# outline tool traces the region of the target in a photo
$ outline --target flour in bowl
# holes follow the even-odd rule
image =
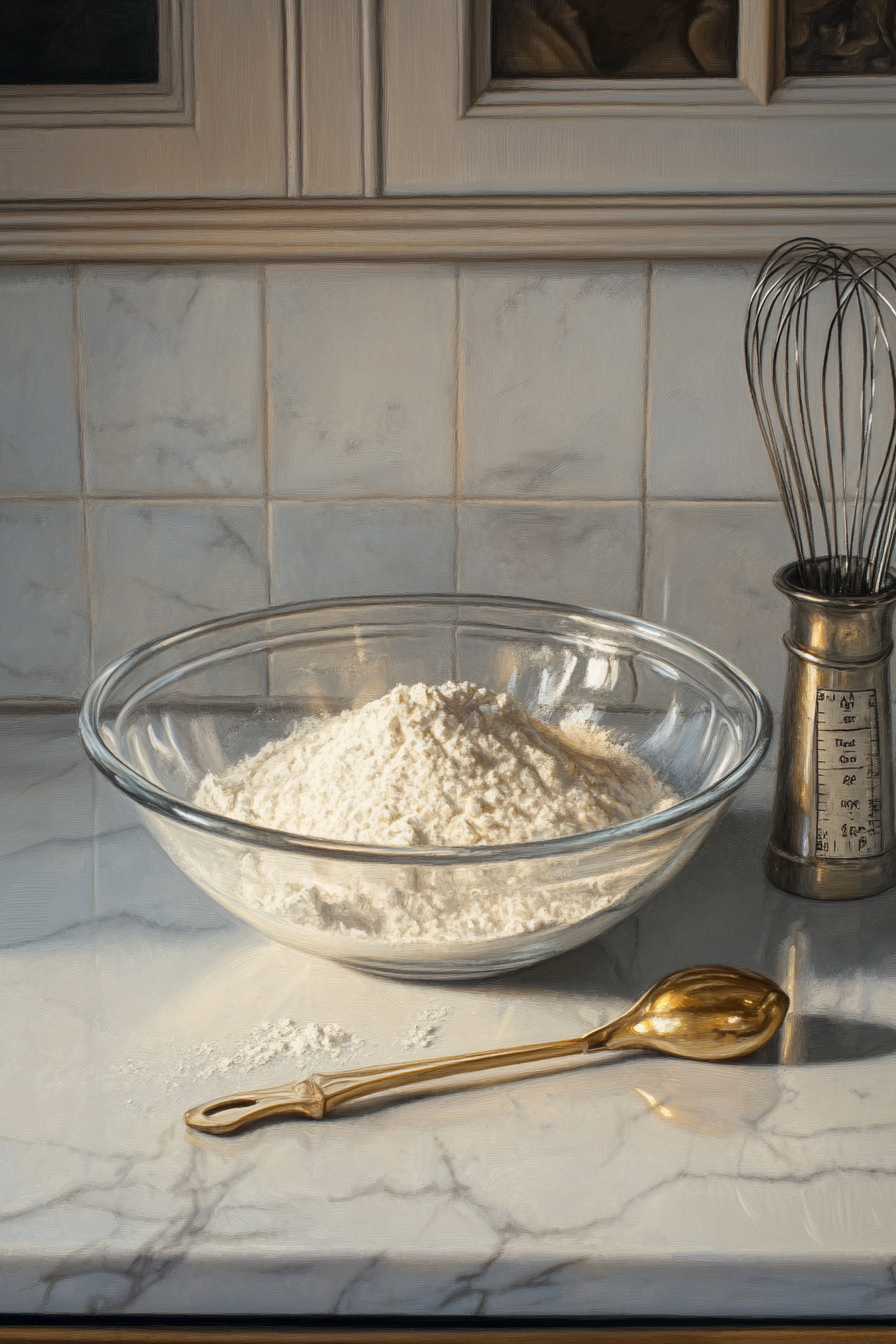
[[[509,693],[496,694],[469,682],[397,686],[380,699],[333,717],[300,725],[285,739],[272,741],[254,756],[246,757],[221,776],[206,775],[194,799],[203,808],[266,827],[336,841],[389,846],[470,846],[542,840],[604,828],[666,807],[673,797],[652,770],[605,729],[570,719],[556,728],[533,719]]]
[[[332,717],[307,721],[218,776],[206,775],[194,796],[199,807],[249,823],[330,841],[405,847],[424,847],[497,845],[550,839],[601,829],[670,807],[678,798],[631,749],[605,729],[574,715],[555,727],[533,718],[509,693],[497,694],[469,682],[397,686],[382,698]],[[385,871],[381,885],[357,878],[345,883],[291,880],[277,856],[246,852],[239,895],[269,911],[321,930],[393,942],[462,942],[505,936],[584,918],[618,899],[623,889],[610,878],[579,883],[575,891],[530,890],[524,879],[496,894],[474,869],[455,875],[444,869],[401,886]]]

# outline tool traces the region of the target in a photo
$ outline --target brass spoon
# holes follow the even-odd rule
[[[191,1108],[183,1116],[188,1126],[209,1134],[231,1134],[261,1119],[288,1114],[323,1120],[340,1104],[379,1092],[458,1074],[601,1050],[649,1049],[693,1060],[716,1061],[740,1058],[760,1049],[781,1026],[789,1007],[789,998],[775,983],[755,973],[729,967],[709,965],[690,968],[663,977],[635,1005],[617,1019],[582,1036],[560,1041],[319,1075],[278,1087],[238,1093]]]

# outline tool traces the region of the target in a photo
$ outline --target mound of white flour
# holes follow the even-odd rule
[[[329,718],[306,721],[219,776],[206,775],[194,798],[201,808],[267,827],[326,840],[409,847],[409,865],[414,847],[471,846],[533,841],[596,830],[669,807],[679,799],[626,745],[580,716],[551,727],[533,718],[508,694],[497,695],[469,682],[399,686],[374,702]],[[544,887],[526,863],[496,872],[486,866],[400,870],[384,868],[379,882],[356,876],[334,881],[331,863],[299,869],[291,855],[246,850],[236,895],[250,904],[317,930],[390,943],[461,943],[508,936],[581,920],[619,901],[644,877],[643,862],[634,858],[619,872]]]
[[[555,728],[531,718],[510,694],[495,694],[470,682],[397,686],[380,699],[330,718],[302,724],[285,739],[272,741],[254,756],[246,757],[221,776],[205,776],[194,799],[199,806],[244,821],[297,834],[338,841],[391,846],[470,846],[540,840],[605,828],[667,806],[673,797],[645,763],[603,728],[569,720]]]

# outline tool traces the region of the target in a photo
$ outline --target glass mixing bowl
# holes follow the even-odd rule
[[[81,706],[82,743],[95,765],[136,803],[146,827],[188,877],[224,907],[275,940],[367,971],[408,978],[451,980],[495,975],[549,958],[595,937],[634,911],[682,867],[761,760],[768,746],[772,716],[761,692],[723,658],[681,636],[629,616],[512,598],[448,595],[345,599],[237,614],[147,643],[106,668],[89,687]],[[469,680],[496,692],[509,691],[533,717],[554,724],[572,712],[608,727],[654,768],[683,800],[664,811],[598,831],[533,842],[459,848],[379,847],[279,832],[207,812],[191,802],[206,773],[220,773],[273,738],[285,737],[303,717],[333,714],[378,698],[397,684]],[[376,891],[455,900],[470,892],[498,902],[535,889],[589,915],[510,936],[449,943],[388,943],[370,926],[343,933],[296,922],[283,913],[284,898],[297,891],[351,909],[352,891]]]

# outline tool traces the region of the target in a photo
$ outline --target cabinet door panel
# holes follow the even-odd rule
[[[380,16],[384,190],[387,195],[593,193],[619,195],[650,193],[847,193],[896,190],[896,158],[890,148],[896,110],[896,79],[804,81],[778,79],[771,50],[780,9],[773,0],[740,0],[740,78],[656,80],[490,80],[486,6],[479,0],[383,0]]]
[[[286,133],[282,9],[280,0],[161,0],[169,43],[162,51],[163,79],[158,86],[6,87],[0,94],[0,200],[214,196],[282,196],[286,188]]]

